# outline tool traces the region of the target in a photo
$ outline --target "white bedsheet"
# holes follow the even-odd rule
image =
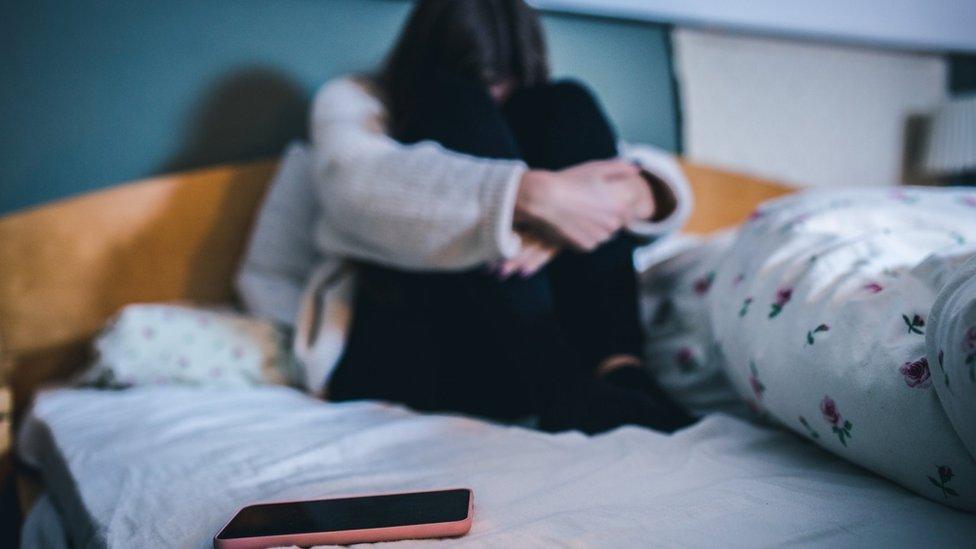
[[[209,547],[213,535],[240,505],[271,499],[319,498],[343,494],[470,485],[475,491],[475,521],[470,535],[450,543],[466,546],[521,547],[569,547],[838,545],[847,546],[966,546],[976,539],[976,517],[919,498],[892,483],[831,456],[791,434],[757,427],[727,416],[713,415],[672,437],[637,428],[624,428],[591,439],[576,433],[552,435],[456,417],[419,415],[397,407],[373,403],[325,404],[288,389],[212,390],[185,388],[148,388],[114,392],[70,389],[42,393],[21,433],[20,450],[24,458],[39,466],[68,533],[76,546],[145,547]],[[401,542],[404,548],[432,542]]]

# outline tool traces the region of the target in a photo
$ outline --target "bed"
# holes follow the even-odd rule
[[[44,470],[48,493],[74,545],[88,547],[208,547],[213,535],[238,507],[255,501],[327,497],[332,495],[470,485],[475,492],[475,521],[471,533],[454,544],[475,547],[571,547],[708,546],[752,547],[793,545],[964,546],[976,536],[974,517],[922,499],[888,481],[811,447],[795,436],[716,413],[672,437],[632,426],[591,438],[573,432],[554,435],[459,417],[417,414],[398,407],[371,402],[326,404],[287,388],[216,391],[182,388],[148,388],[120,391],[70,389],[43,393],[21,434],[22,454]],[[40,518],[33,518],[28,537],[49,529]],[[432,542],[407,542],[403,546],[420,546]]]
[[[63,378],[83,363],[91,336],[122,305],[133,302],[186,300],[204,304],[233,301],[231,281],[251,221],[275,166],[272,161],[219,167],[128,184],[0,218],[0,357],[12,392],[15,419],[23,425],[17,453],[43,475],[39,479],[17,474],[23,508],[30,510],[24,534],[26,543],[46,544],[65,539],[82,546],[208,546],[213,532],[240,504],[257,500],[463,484],[475,488],[477,516],[472,534],[456,543],[495,546],[604,545],[714,545],[717,539],[738,546],[798,544],[890,545],[931,542],[964,546],[976,536],[974,517],[921,499],[890,482],[809,447],[798,437],[718,414],[673,437],[629,427],[592,439],[576,434],[550,435],[463,418],[419,415],[380,403],[324,404],[287,388],[212,392],[179,388],[106,392],[60,388],[40,393],[30,414],[24,413],[43,385]],[[760,201],[790,192],[785,186],[684,162],[698,204],[688,231],[704,234],[742,222]]]

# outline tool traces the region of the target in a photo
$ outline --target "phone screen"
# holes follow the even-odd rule
[[[378,528],[460,521],[468,517],[471,492],[467,489],[448,490],[282,503],[260,504],[243,508],[217,537],[226,539]]]

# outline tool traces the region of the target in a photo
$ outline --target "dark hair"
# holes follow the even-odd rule
[[[544,37],[537,15],[523,0],[418,0],[377,78],[380,89],[390,115],[390,128],[396,136],[414,108],[415,93],[419,80],[438,70],[482,82],[488,85],[510,78],[518,88],[545,82],[550,74]]]

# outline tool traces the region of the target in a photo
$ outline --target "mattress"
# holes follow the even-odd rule
[[[74,547],[210,547],[213,536],[238,507],[259,501],[458,486],[473,487],[475,497],[474,525],[469,535],[448,543],[468,547],[634,546],[751,547],[778,545],[906,546],[968,546],[976,536],[976,517],[919,498],[890,482],[829,455],[792,434],[755,425],[721,414],[710,415],[692,427],[669,436],[633,426],[590,438],[574,432],[553,435],[461,417],[418,414],[399,407],[372,402],[324,403],[287,388],[224,390],[160,387],[112,391],[61,388],[40,394],[21,431],[19,449],[24,459],[41,470],[52,503]],[[421,546],[438,542],[407,541],[401,547]]]

